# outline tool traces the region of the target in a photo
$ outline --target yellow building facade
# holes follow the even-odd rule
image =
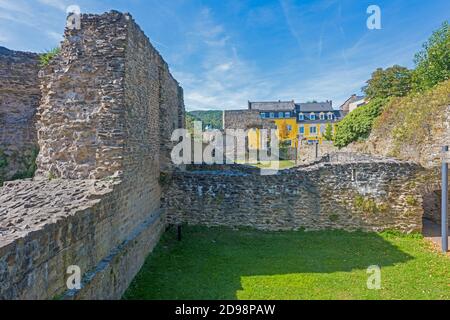
[[[302,123],[297,123],[297,118],[292,118],[290,119],[276,119],[274,122],[277,128],[277,137],[280,143],[290,142],[290,146],[293,148],[297,148],[299,144],[300,139],[310,143],[317,143],[321,144],[326,140],[324,136],[327,126],[331,124],[333,136],[336,129],[336,123],[332,122],[316,124]],[[262,138],[260,129],[251,129],[248,133],[248,138],[249,148],[258,150],[262,148]]]
[[[321,144],[328,139],[325,139],[327,128],[331,126],[333,136],[336,129],[336,125],[342,118],[342,111],[333,109],[332,105],[332,101],[320,102],[296,103],[293,101],[279,101],[277,102],[249,102],[249,111],[257,112],[259,117],[263,124],[259,123],[259,127],[274,127],[272,126],[265,126],[264,123],[270,123],[275,125],[278,139],[285,146],[289,145],[293,148],[298,148],[300,140],[312,144],[318,143]],[[257,128],[252,128],[248,134],[249,149],[260,149],[264,147],[261,130]]]

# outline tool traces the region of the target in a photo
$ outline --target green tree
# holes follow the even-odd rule
[[[363,88],[363,90],[369,99],[380,98],[386,98],[396,96],[398,97],[407,95],[412,90],[412,71],[404,67],[395,64],[394,66],[386,69],[378,68],[372,75],[371,79],[367,81],[367,86]]]
[[[223,111],[219,111],[211,110],[209,111],[195,111],[189,112],[189,115],[196,119],[196,121],[201,121],[203,124],[204,128],[208,127],[212,129],[222,129],[223,125]]]
[[[278,128],[278,137],[281,141],[285,140],[289,138],[289,132],[287,128],[287,124],[286,121],[282,121],[284,122],[281,122]]]
[[[360,107],[349,114],[339,123],[337,125],[334,140],[336,147],[342,148],[353,142],[360,140],[367,139],[371,132],[375,120],[381,113],[388,100],[377,98],[370,101],[367,105]]]
[[[325,130],[324,137],[327,141],[333,141],[333,128],[331,124],[329,123],[328,123]]]
[[[430,88],[443,81],[450,79],[450,27],[448,22],[444,22],[440,29],[436,30],[429,39],[423,46],[423,50],[415,55],[415,60],[416,68],[413,74],[413,84],[415,90],[422,91]]]

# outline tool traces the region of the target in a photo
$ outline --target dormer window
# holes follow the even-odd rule
[[[326,114],[322,113],[320,115],[320,120],[325,120],[325,115]]]
[[[304,121],[305,119],[305,117],[303,113],[300,113],[299,116],[299,121]]]
[[[261,113],[261,118],[264,118],[262,119],[266,118],[266,113]]]
[[[334,120],[334,114],[330,113],[328,115],[328,120]]]
[[[311,121],[315,121],[316,120],[316,116],[315,113],[311,113],[310,115],[310,119]]]
[[[291,113],[290,112],[286,112],[285,115],[286,118],[291,118]]]
[[[283,118],[284,117],[284,113],[283,112],[279,112],[278,115],[279,118]]]
[[[275,113],[270,113],[270,118],[275,118]]]

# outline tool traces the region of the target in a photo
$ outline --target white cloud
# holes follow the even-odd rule
[[[57,9],[61,11],[65,12],[67,8],[69,5],[67,1],[63,0],[38,0],[40,3]]]

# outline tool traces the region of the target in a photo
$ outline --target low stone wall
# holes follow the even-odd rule
[[[220,171],[208,170],[201,166],[190,172],[176,172],[170,187],[164,197],[164,206],[168,213],[169,223],[178,223],[197,224],[209,226],[252,227],[264,230],[289,230],[302,228],[314,230],[331,228],[335,229],[377,231],[392,229],[407,232],[421,231],[423,211],[421,194],[412,180],[418,179],[423,171],[420,167],[411,163],[403,163],[388,159],[342,163],[324,163],[282,171],[278,175],[266,176],[236,169]]]
[[[37,137],[35,125],[36,121],[35,117],[40,98],[38,74],[38,54],[13,51],[0,47],[0,184],[5,181],[15,178],[25,177],[34,174],[34,164],[37,153]]]
[[[332,143],[328,142],[324,142],[318,145],[311,144],[305,143],[307,142],[303,142],[299,148],[298,155],[298,160],[300,164],[308,164],[313,163],[319,160],[326,155],[331,153],[335,153],[339,151]]]
[[[159,209],[159,195],[151,191],[158,186],[149,184],[148,178],[134,183],[64,180],[7,183],[5,187],[0,189],[0,217],[0,299],[119,299],[143,263],[147,255],[157,243],[164,229],[165,221]],[[69,266],[79,266],[83,276],[82,291],[68,291],[66,283],[69,276],[67,272]]]

